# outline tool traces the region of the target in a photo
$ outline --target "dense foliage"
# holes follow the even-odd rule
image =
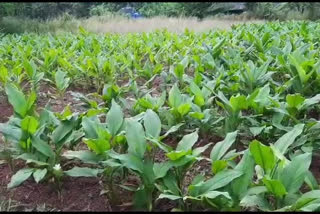
[[[78,18],[91,16],[92,15],[101,15],[112,12],[113,13],[117,12],[122,8],[128,6],[132,6],[146,17],[158,16],[160,15],[177,17],[178,16],[195,16],[201,18],[209,16],[213,16],[219,13],[225,12],[229,8],[234,7],[235,3],[193,2],[170,3],[153,2],[149,3],[143,2],[119,2],[115,3],[83,2],[74,3],[62,2],[50,2],[48,3],[0,3],[0,16],[16,16],[41,19],[49,19],[58,17],[64,13],[68,13]],[[278,3],[271,2],[267,3],[263,2],[264,3],[247,2],[246,5],[248,14],[249,13],[254,17],[270,19],[278,19],[285,20],[289,18],[302,19],[319,19],[320,3],[302,2]]]
[[[15,112],[8,122],[0,124],[0,131],[4,137],[4,145],[1,152],[1,159],[6,160],[14,171],[17,159],[25,161],[25,167],[15,172],[7,188],[14,188],[31,178],[37,182],[46,182],[52,179],[59,189],[65,176],[78,177],[100,177],[112,202],[117,203],[118,187],[135,192],[133,202],[136,209],[153,210],[156,203],[161,200],[172,200],[177,210],[211,210],[314,211],[320,209],[320,192],[318,183],[310,170],[313,155],[319,154],[319,133],[320,69],[319,52],[320,24],[313,22],[271,22],[263,25],[242,25],[234,27],[231,31],[212,31],[208,33],[196,34],[187,30],[180,35],[164,31],[148,33],[121,35],[117,34],[95,35],[80,29],[80,34],[42,35],[33,34],[11,35],[1,35],[0,50],[0,77],[2,93],[6,94]],[[94,86],[97,93],[86,95],[74,93],[74,97],[84,102],[85,111],[73,113],[68,105],[63,112],[52,112],[49,105],[39,109],[38,102],[40,84],[49,84],[57,90],[56,99],[61,99],[68,88],[75,86]],[[211,168],[209,173],[195,172],[191,182],[186,182],[187,175],[199,161],[207,163]],[[139,181],[136,186],[126,186],[128,175],[134,175]],[[77,163],[71,169],[66,167],[69,160]],[[160,151],[166,157],[159,160],[155,157]],[[213,136],[221,138],[218,142],[210,142]],[[77,149],[83,143],[87,148]],[[209,149],[210,155],[203,154]],[[174,145],[167,143],[173,139]]]

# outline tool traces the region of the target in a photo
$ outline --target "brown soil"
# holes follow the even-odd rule
[[[6,122],[13,113],[13,110],[10,104],[9,104],[6,96],[0,95],[0,123],[2,123]]]
[[[37,184],[32,180],[30,179],[20,186],[9,191],[6,189],[7,185],[10,181],[12,174],[8,166],[2,164],[0,167],[1,172],[0,179],[0,193],[8,198],[18,201],[24,205],[24,209],[33,209],[44,204],[48,207],[57,209],[63,211],[112,211],[106,197],[102,195],[100,197],[101,187],[98,179],[88,178],[74,178],[66,177],[62,183],[62,189],[60,197],[55,186],[49,183],[49,182]]]

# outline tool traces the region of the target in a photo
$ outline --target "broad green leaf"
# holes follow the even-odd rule
[[[275,156],[271,148],[262,144],[258,141],[257,140],[253,140],[250,144],[249,148],[252,155],[256,163],[257,164],[261,166],[265,171],[269,171],[270,170],[274,167],[275,163]]]
[[[14,141],[19,141],[21,139],[22,135],[23,134],[21,129],[15,126],[4,123],[0,123],[0,133],[2,133],[6,138],[16,140]]]
[[[47,169],[45,168],[43,169],[37,169],[33,174],[34,180],[35,178],[36,183],[40,183],[38,182],[40,181],[44,178],[47,173]]]
[[[139,122],[130,119],[130,120],[127,121],[126,128],[126,136],[128,144],[128,152],[135,155],[140,158],[143,158],[147,147],[145,135],[145,133],[142,126]]]
[[[191,154],[191,150],[187,151],[172,151],[168,153],[166,153],[166,155],[170,160],[175,161],[189,154]]]
[[[239,198],[242,198],[247,191],[248,188],[252,181],[253,176],[254,172],[254,160],[249,150],[246,150],[241,160],[238,164],[234,169],[240,171],[244,174],[234,180],[233,181],[231,184],[232,190],[235,195]]]
[[[231,200],[231,197],[228,192],[213,191],[209,191],[211,192],[208,192],[200,196],[212,199],[216,198],[220,196],[223,196],[228,199]]]
[[[164,162],[160,163],[154,163],[153,168],[154,173],[155,175],[155,179],[163,178],[165,176],[172,166],[170,162]]]
[[[143,160],[139,157],[133,154],[119,154],[113,151],[106,152],[111,158],[116,159],[121,161],[124,166],[130,169],[137,171],[141,173],[143,173],[144,166],[143,165]]]
[[[83,127],[87,138],[93,139],[97,139],[98,137],[98,129],[101,129],[105,128],[100,124],[100,122],[97,117],[84,117],[81,124]]]
[[[280,176],[280,180],[288,192],[289,193],[294,193],[298,191],[303,183],[307,175],[307,173],[311,163],[311,153],[306,153],[297,156],[284,168]]]
[[[197,184],[192,186],[190,193],[191,196],[195,196],[204,194],[213,190],[214,190],[218,189],[227,185],[232,181],[238,177],[240,177],[243,173],[237,170],[224,170],[215,175],[214,177],[210,179],[205,182],[201,182]]]
[[[60,70],[58,70],[55,74],[55,82],[56,86],[59,91],[64,91],[69,86],[70,78],[67,78],[67,73],[63,72]]]
[[[60,125],[52,132],[52,141],[56,144],[60,144],[63,139],[65,139],[65,137],[73,131],[74,125],[74,121],[72,120],[67,120],[65,121],[61,121]]]
[[[7,83],[8,77],[8,72],[7,68],[6,68],[2,65],[0,68],[0,82],[1,82],[5,85]]]
[[[89,148],[93,151],[98,155],[103,154],[103,153],[111,148],[110,143],[108,139],[103,139],[103,138],[101,139],[84,139],[83,141],[88,147]]]
[[[299,211],[302,208],[314,203],[315,202],[319,203],[318,204],[319,207],[320,205],[319,201],[320,197],[320,190],[314,190],[303,194],[297,201],[293,206],[293,210]]]
[[[239,95],[235,97],[233,95],[230,99],[230,104],[234,112],[236,112],[242,110],[247,109],[248,106],[246,98],[244,95]]]
[[[109,130],[111,135],[114,136],[115,136],[121,127],[123,122],[123,113],[121,107],[113,100],[112,99],[112,104],[110,109],[108,113],[107,114],[106,123],[107,121],[108,130]]]
[[[145,114],[144,117],[144,126],[146,131],[146,135],[156,139],[158,139],[160,135],[161,129],[161,122],[159,116],[153,111],[149,109],[148,109]]]
[[[25,181],[31,176],[34,171],[34,169],[30,168],[23,168],[25,169],[21,169],[11,177],[11,180],[9,184],[8,183],[8,188],[13,188],[18,186]]]
[[[305,99],[304,103],[303,104],[303,108],[307,108],[312,105],[316,104],[320,102],[320,94],[317,94],[317,95],[311,98]]]
[[[190,110],[191,109],[191,105],[188,103],[187,103],[180,105],[177,109],[178,111],[181,115],[182,116],[186,115]]]
[[[100,161],[100,160],[99,156],[98,156],[92,152],[91,152],[87,150],[82,150],[84,151],[67,151],[62,155],[68,159],[72,159],[75,158],[80,159],[83,163],[96,164]]]
[[[23,130],[31,134],[34,134],[36,131],[39,125],[39,124],[36,118],[35,118],[31,116],[28,116],[24,118],[21,122],[21,126],[22,130]]]
[[[161,138],[164,138],[170,134],[177,131],[183,124],[184,123],[180,123],[176,125],[171,127],[170,128],[166,133],[165,135],[161,136]]]
[[[38,137],[33,137],[32,140],[32,146],[38,150],[40,152],[48,157],[54,157],[55,154],[54,153],[52,149],[49,144]]]
[[[204,119],[205,115],[205,114],[198,112],[190,112],[189,114],[190,116],[199,120],[200,120]]]
[[[202,93],[200,88],[199,88],[197,84],[192,81],[190,85],[190,89],[195,96],[195,101],[194,99],[195,104],[196,104],[201,107],[202,106],[205,104],[205,101]]]
[[[270,179],[268,179],[264,177],[263,179],[263,183],[264,183],[268,190],[269,191],[275,195],[275,196],[280,198],[287,194],[287,192],[284,186],[281,182],[280,180]]]
[[[212,166],[212,170],[214,174],[216,174],[221,171],[225,169],[227,166],[228,165],[226,160],[217,160],[213,162]]]
[[[160,199],[167,198],[165,199],[175,200],[182,199],[182,197],[180,196],[174,195],[163,193],[161,193],[158,198],[157,200]]]
[[[260,134],[263,130],[264,128],[265,130],[266,126],[261,126],[263,127],[250,127],[249,129],[251,133],[252,133],[254,137]]]
[[[197,142],[198,138],[198,133],[196,132],[198,131],[194,132],[190,134],[183,136],[183,137],[180,142],[179,142],[177,147],[176,150],[179,151],[188,151],[192,149],[193,145]]]
[[[75,167],[69,170],[64,172],[67,175],[73,177],[97,177],[97,176],[100,172],[100,170],[99,169],[95,169],[86,167]]]
[[[18,88],[11,84],[7,84],[5,88],[9,103],[13,106],[14,111],[22,117],[26,117],[24,116],[27,114],[28,108],[28,104],[26,99],[24,95]]]
[[[182,79],[184,72],[184,66],[181,64],[177,64],[177,65],[174,70],[174,72],[176,76],[178,79]]]
[[[210,154],[210,157],[212,161],[220,160],[225,154],[232,145],[235,142],[236,138],[238,132],[236,131],[232,132],[227,134],[225,139],[224,140],[217,143],[215,145],[212,150]]]
[[[292,94],[294,95],[288,94],[286,97],[286,101],[289,107],[291,108],[295,108],[299,109],[301,105],[302,105],[305,100],[305,98],[299,94]]]
[[[178,84],[174,84],[174,85],[171,89],[169,93],[169,99],[168,97],[169,103],[169,105],[174,108],[178,108],[181,105],[182,101],[182,96],[180,91],[177,85]]]
[[[293,129],[287,133],[285,134],[275,142],[274,146],[283,154],[285,154],[288,148],[302,132],[304,127],[304,124],[297,124],[299,125],[295,125]]]
[[[261,210],[264,211],[270,211],[272,209],[268,202],[264,197],[263,195],[246,195],[245,197],[241,199],[240,204],[243,207],[247,207],[249,208],[256,207]]]

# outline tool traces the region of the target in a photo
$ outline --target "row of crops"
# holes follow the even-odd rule
[[[15,35],[1,35],[0,50],[0,93],[6,96],[14,111],[8,122],[0,124],[0,131],[3,137],[1,156],[14,172],[8,185],[9,189],[18,187],[28,180],[38,183],[53,183],[59,191],[65,177],[99,177],[104,184],[110,203],[117,204],[121,195],[119,189],[133,192],[132,201],[135,209],[152,211],[162,201],[170,201],[176,210],[211,210],[314,211],[320,208],[320,190],[314,171],[310,171],[313,160],[319,156],[320,112],[320,63],[319,59],[320,25],[314,22],[272,22],[261,25],[239,25],[228,31],[211,31],[207,33],[196,34],[187,30],[181,36],[164,30],[150,33],[120,35],[116,34],[96,35],[80,29],[80,34],[42,35],[31,34]],[[90,88],[94,87],[95,93],[72,93],[73,97],[83,104],[84,111],[73,111],[72,106],[66,105],[62,112],[54,112],[49,105],[43,108],[38,107],[42,84],[53,86],[56,90],[55,99],[63,99],[67,91],[75,87]],[[208,171],[198,171],[193,168],[201,162],[207,165]],[[127,185],[129,176],[134,175],[138,181],[136,185]],[[18,160],[24,163],[23,167],[17,165]]]

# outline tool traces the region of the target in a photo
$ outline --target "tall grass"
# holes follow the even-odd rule
[[[98,33],[127,33],[150,32],[159,29],[163,29],[165,28],[169,31],[178,33],[183,31],[187,28],[196,32],[204,32],[213,29],[229,29],[234,24],[238,24],[250,22],[259,23],[263,23],[263,20],[250,20],[244,16],[234,16],[212,17],[207,18],[200,21],[196,18],[189,18],[181,17],[177,18],[161,17],[157,17],[134,20],[126,17],[112,14],[104,16],[95,16],[85,19],[77,19],[67,14],[66,14],[55,19],[46,21],[41,21],[29,19],[23,19],[15,17],[4,17],[0,24],[0,31],[7,33],[18,33],[29,32],[44,33],[48,32],[53,33],[68,32],[77,33],[80,25],[89,32]]]

